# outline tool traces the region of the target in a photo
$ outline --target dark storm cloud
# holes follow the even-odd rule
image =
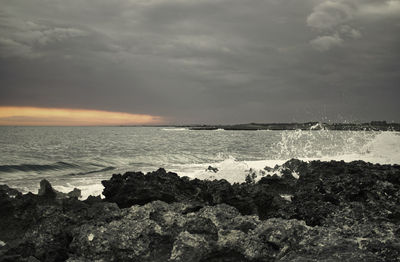
[[[0,18],[0,104],[48,107],[67,107],[106,110],[158,115],[169,117],[175,123],[223,122],[337,120],[351,120],[368,121],[373,119],[400,120],[397,98],[400,94],[399,84],[400,35],[400,1],[368,0],[249,0],[100,0],[96,1],[80,0],[29,0],[1,0]]]

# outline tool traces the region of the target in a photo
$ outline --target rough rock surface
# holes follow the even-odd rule
[[[106,201],[117,203],[120,208],[125,208],[134,205],[142,205],[156,200],[160,200],[167,203],[180,202],[185,202],[196,203],[199,207],[207,205],[214,205],[224,203],[236,207],[243,214],[258,214],[262,219],[272,217],[279,216],[279,210],[286,206],[286,201],[279,195],[280,189],[276,190],[274,182],[265,181],[255,184],[248,183],[238,184],[231,184],[225,180],[219,180],[209,181],[196,179],[190,180],[185,177],[179,177],[176,173],[166,172],[163,168],[145,175],[140,172],[128,172],[123,175],[118,174],[114,174],[110,180],[102,181],[105,188],[103,192]]]
[[[280,171],[283,175],[279,177],[275,175],[264,177],[258,181],[232,185],[223,180],[217,181],[188,180],[161,169],[146,175],[132,172],[121,175],[115,175],[109,180],[103,181],[105,200],[92,196],[84,201],[80,201],[76,198],[78,191],[72,194],[57,194],[47,181],[43,181],[38,196],[30,193],[24,195],[4,185],[0,185],[0,261],[205,261],[400,261],[400,165],[374,165],[359,161],[350,163],[338,162],[313,162],[307,163],[297,160],[292,160],[268,172]],[[280,194],[291,194],[291,201],[281,198]]]

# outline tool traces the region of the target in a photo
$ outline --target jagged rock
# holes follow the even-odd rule
[[[205,170],[208,171],[216,173],[219,171],[218,168],[210,166],[207,166],[209,167]]]
[[[11,188],[6,185],[0,185],[0,193],[6,195],[11,198],[16,198],[14,197],[21,196],[22,194],[22,193],[15,189]]]
[[[396,223],[396,216],[391,215],[399,211],[400,195],[400,184],[393,183],[395,177],[400,177],[400,166],[376,165],[360,161],[356,161],[349,163],[333,161],[329,162],[313,161],[303,166],[300,172],[300,177],[296,185],[296,190],[293,197],[293,204],[297,211],[297,218],[305,220],[310,225],[323,225],[326,218],[331,214],[341,208],[356,202],[362,205],[364,212],[368,213],[369,220],[374,220],[379,217],[379,219],[389,219]]]
[[[103,192],[106,201],[115,202],[121,208],[127,207],[137,204],[142,205],[156,200],[160,200],[169,203],[182,201],[187,202],[198,203],[201,205],[213,205],[225,203],[235,207],[243,214],[247,215],[252,214],[259,214],[262,219],[265,219],[279,213],[284,213],[285,202],[273,188],[266,183],[248,184],[236,184],[232,185],[225,180],[204,181],[198,179],[190,180],[178,176],[174,173],[166,172],[163,168],[156,171],[146,174],[139,172],[134,173],[128,172],[123,175],[114,175],[110,180],[102,181],[105,188]]]
[[[40,187],[38,191],[38,195],[43,197],[52,199],[56,198],[57,194],[55,190],[54,190],[49,182],[45,179],[44,179],[40,181]]]
[[[81,197],[81,190],[77,188],[74,188],[73,190],[68,193],[67,192],[68,197],[79,198]]]
[[[297,181],[291,173],[287,174],[288,173],[285,173],[280,177],[276,175],[270,176],[270,175],[263,177],[259,180],[258,184],[266,185],[270,186],[268,191],[272,191],[276,192],[280,194],[293,194],[294,192]]]
[[[91,197],[84,201],[79,201],[76,196],[60,198],[47,181],[42,183],[40,196],[30,193],[23,195],[5,186],[0,186],[0,261],[194,261],[247,261],[399,261],[400,253],[400,165],[374,165],[359,161],[349,163],[312,161],[308,163],[292,159],[278,169],[283,173],[282,177],[273,176],[265,177],[256,183],[230,184],[226,180],[204,181],[179,177],[162,169],[145,175],[141,173],[127,173],[123,175],[114,175],[109,181],[104,181],[106,200],[96,197]],[[279,196],[283,191],[293,195],[291,202],[286,201]]]
[[[303,233],[309,230],[304,222],[293,220],[273,219],[262,222],[253,216],[243,216],[233,207],[226,205],[220,205],[204,207],[195,213],[183,214],[185,206],[180,203],[168,204],[160,201],[156,201],[142,206],[132,206],[123,218],[119,220],[95,225],[84,224],[73,232],[73,239],[71,246],[76,260],[80,261],[102,259],[109,261],[128,261],[132,260],[149,261],[220,261],[221,254],[228,254],[234,250],[234,257],[241,258],[245,261],[270,261],[281,256],[297,246],[301,239]]]
[[[73,198],[71,197],[77,198],[81,197],[81,190],[76,188],[74,188],[71,192],[67,193],[60,192],[56,190],[51,186],[50,182],[45,179],[44,179],[40,181],[40,187],[38,191],[38,195],[45,198],[51,199],[55,199],[55,198],[59,199],[68,198]]]
[[[110,180],[101,181],[105,188],[104,189],[103,194],[108,201],[117,203],[120,208],[123,208],[138,204],[142,205],[156,200],[160,200],[168,203],[177,202],[186,199],[194,199],[196,195],[197,191],[195,187],[184,179],[179,177],[176,173],[166,172],[163,168],[145,175],[140,172],[128,172],[123,175],[117,174],[119,175],[114,174]]]
[[[212,247],[211,248],[212,242],[207,241],[202,235],[196,234],[192,234],[186,231],[184,231],[179,234],[174,242],[172,251],[170,257],[169,261],[183,262],[188,261],[199,261],[207,254],[211,253]]]
[[[0,188],[0,202],[4,204],[0,206],[0,240],[6,244],[3,252],[0,252],[0,261],[28,261],[28,258],[33,261],[33,257],[43,261],[65,261],[68,257],[68,247],[71,240],[71,230],[75,227],[92,220],[100,221],[111,221],[120,217],[120,210],[116,204],[112,203],[99,203],[87,204],[74,198],[56,199],[51,189],[51,184],[44,182],[42,188],[42,195],[34,195],[30,193],[24,195],[20,194],[15,197],[11,197],[5,193]]]

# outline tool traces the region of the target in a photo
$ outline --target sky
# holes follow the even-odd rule
[[[380,120],[400,122],[400,0],[95,0],[0,0],[0,124],[62,124],[73,125],[78,123],[105,124],[221,124],[260,122],[304,122],[308,121],[361,122]],[[95,113],[100,122],[90,122]]]

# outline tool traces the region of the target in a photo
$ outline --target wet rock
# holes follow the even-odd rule
[[[68,193],[67,194],[68,197],[79,198],[81,197],[81,190],[77,188],[74,188],[73,190]]]
[[[56,190],[51,186],[50,182],[45,179],[44,179],[40,181],[40,187],[38,191],[38,195],[44,198],[51,199],[56,199],[73,198],[77,198],[81,197],[81,190],[76,188],[75,188],[71,191],[68,193],[64,193]]]
[[[218,168],[210,166],[208,166],[206,170],[207,171],[213,172],[216,173],[219,171]]]
[[[57,195],[56,191],[52,188],[51,184],[45,179],[44,179],[40,181],[40,187],[38,191],[38,195],[43,197],[51,199],[55,199]]]
[[[247,171],[250,172],[246,175],[245,179],[245,183],[252,184],[256,183],[257,173],[260,173],[256,171],[258,170],[254,170],[251,168]],[[261,175],[264,175],[265,174],[264,171],[260,171]]]

